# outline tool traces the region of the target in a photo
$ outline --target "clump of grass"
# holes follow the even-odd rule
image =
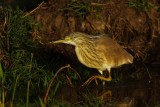
[[[0,106],[3,107],[4,107],[5,97],[4,83],[5,79],[4,75],[4,71],[3,70],[1,60],[0,62],[0,79],[1,83],[0,90]]]
[[[5,107],[5,103],[8,103],[11,107],[14,106],[29,106],[31,105],[38,100],[39,101],[38,97],[42,97],[43,93],[48,86],[50,80],[54,74],[50,71],[45,68],[45,65],[41,65],[37,62],[36,55],[36,46],[37,46],[33,41],[30,33],[32,32],[32,27],[33,25],[32,18],[28,17],[29,16],[24,17],[24,12],[18,8],[15,10],[10,9],[12,8],[7,8],[3,11],[5,11],[5,22],[4,35],[0,36],[0,42],[1,40],[0,47],[1,45],[0,50],[3,51],[4,55],[5,56],[1,58],[2,65],[1,66],[0,73],[0,77],[2,81],[1,86],[0,101]],[[35,98],[32,101],[30,100],[31,96]],[[10,64],[9,65],[5,64],[6,62]]]
[[[87,93],[83,94],[85,93],[81,93],[81,96],[79,96],[81,100],[81,103],[77,104],[78,107],[114,107],[115,105],[115,101],[113,101],[109,98],[110,94],[110,90],[107,91],[102,93],[103,94],[98,96],[97,97],[96,92],[91,91],[93,92],[87,91]],[[108,98],[107,99],[103,99],[104,96],[108,96]]]
[[[153,3],[152,3],[148,0],[129,0],[129,7],[132,7],[137,9],[143,11],[147,12],[148,11],[155,6],[154,5]]]
[[[67,4],[67,5],[60,9],[60,11],[61,11],[65,13],[67,13],[67,15],[76,16],[81,19],[84,19],[86,15],[90,14],[90,9],[91,7],[89,3],[81,1],[82,0],[74,0],[76,1],[72,1]]]
[[[70,2],[59,10],[62,12],[67,16],[76,16],[77,18],[81,20],[85,20],[86,16],[90,16],[89,15],[93,16],[97,19],[99,19],[101,16],[100,11],[102,11],[102,10],[105,5],[106,4],[102,4],[98,5],[100,4],[97,5],[96,3],[92,3],[92,1],[88,0],[84,1],[80,0],[74,0]]]
[[[11,50],[12,48],[14,52],[14,49],[18,49],[19,48],[27,50],[25,49],[31,49],[31,47],[35,47],[35,46],[32,40],[30,35],[28,34],[32,31],[31,26],[31,19],[28,17],[23,17],[24,14],[23,11],[18,8],[14,11],[13,10],[9,8],[9,10],[7,7],[6,12],[7,32],[6,31],[7,35],[6,39],[8,39],[7,44],[11,46]]]

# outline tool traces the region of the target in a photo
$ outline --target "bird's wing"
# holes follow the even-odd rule
[[[123,64],[131,63],[133,61],[133,57],[116,42],[110,38],[108,37],[101,37],[103,38],[98,38],[96,41],[96,46],[97,46],[96,48],[97,50],[105,55],[108,65],[110,64],[110,66],[119,66]]]

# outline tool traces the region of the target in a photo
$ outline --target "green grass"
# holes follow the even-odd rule
[[[64,59],[55,55],[51,56],[45,53],[43,46],[39,45],[40,44],[33,41],[31,34],[33,27],[39,29],[41,28],[39,22],[34,22],[33,18],[28,16],[24,17],[25,15],[23,11],[18,8],[15,11],[10,8],[6,8],[4,13],[5,25],[4,31],[0,37],[0,50],[3,51],[3,56],[0,61],[0,106],[3,107],[7,106],[14,107],[44,107],[48,106],[59,107],[71,107],[72,105],[65,101],[60,102],[55,100],[55,95],[59,88],[59,87],[69,83],[73,83],[73,85],[77,85],[76,82],[79,81],[84,81],[96,73],[98,74],[97,70],[86,68],[81,65],[73,65],[73,67],[64,67]],[[105,102],[96,97],[93,93],[87,92],[86,93],[78,96],[78,100],[77,104],[73,104],[79,107],[97,107],[102,106],[114,105],[114,102],[107,101]],[[79,17],[84,18],[87,13],[90,12],[90,7],[82,2],[79,6],[77,3],[81,1],[76,1],[76,3],[71,4],[66,5],[69,6],[65,8],[61,11],[68,11],[79,16]],[[120,81],[124,77],[117,72],[114,73],[115,81]],[[78,77],[76,72],[77,72],[82,76],[82,80]],[[44,97],[46,97],[46,101],[44,101]],[[48,94],[46,93],[49,89]],[[75,67],[77,71],[74,70]]]
[[[69,16],[75,16],[77,19],[84,20],[86,17],[87,16],[91,15],[95,17],[93,18],[99,19],[102,15],[100,14],[101,10],[102,12],[103,6],[94,6],[90,4],[94,1],[90,0],[83,1],[79,0],[74,0],[68,3],[63,7],[60,9],[60,13],[61,11],[64,15]],[[97,3],[99,2],[101,1],[97,1]]]
[[[14,106],[19,107],[25,106],[29,107],[34,102],[39,101],[39,96],[40,98],[44,95],[47,88],[49,84],[50,79],[54,76],[54,72],[50,70],[46,69],[46,65],[42,65],[38,63],[36,57],[37,53],[36,52],[38,45],[33,42],[31,34],[33,25],[32,18],[28,17],[24,17],[24,15],[23,11],[18,8],[15,10],[10,9],[12,8],[6,8],[5,11],[5,17],[6,21],[5,26],[6,26],[5,35],[3,35],[3,38],[0,38],[1,42],[0,46],[3,51],[4,55],[4,56],[1,60],[1,62],[0,77],[2,81],[1,86],[0,102],[4,105],[8,103],[11,107]],[[31,98],[35,98],[31,101]],[[5,66],[5,63],[9,63],[7,64]]]
[[[152,3],[148,0],[129,0],[129,7],[132,7],[141,11],[145,11],[146,12],[150,10],[150,9],[154,7],[154,4]]]
[[[0,92],[0,99],[1,103],[0,106],[4,107],[5,100],[5,96],[4,85],[5,78],[3,74],[4,70],[3,72],[2,65],[2,63],[0,61],[0,79],[1,83]]]
[[[90,8],[91,8],[89,4],[90,3],[85,3],[85,2],[78,0],[74,0],[76,1],[72,1],[67,4],[67,5],[60,9],[60,11],[61,11],[67,15],[67,14],[72,16],[76,16],[81,19],[84,19],[87,14],[90,14]]]

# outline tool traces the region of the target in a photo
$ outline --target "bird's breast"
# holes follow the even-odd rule
[[[107,67],[104,68],[104,65],[106,61],[102,56],[102,55],[97,54],[96,50],[90,50],[83,48],[84,49],[80,48],[77,48],[76,46],[75,51],[79,61],[84,65],[90,68],[103,69],[105,69]]]

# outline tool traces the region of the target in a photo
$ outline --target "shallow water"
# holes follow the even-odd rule
[[[138,107],[157,106],[159,105],[160,107],[160,78],[156,78],[149,81],[138,81],[128,82],[121,84],[120,84],[117,86],[111,87],[105,90],[110,90],[112,94],[111,99],[112,101],[113,99],[116,103],[116,106],[121,107]],[[108,98],[104,96],[103,95],[103,100],[105,100]]]
[[[96,97],[104,102],[108,102],[108,106],[110,107],[160,107],[160,77],[158,76],[156,77],[153,78],[155,79],[148,80],[142,81],[144,80],[134,81],[130,81],[118,83],[112,83],[106,84],[106,85],[105,89],[101,92],[99,94],[98,89],[98,88],[95,84],[91,84],[87,86],[79,88],[75,87],[74,88],[68,85],[63,86],[59,87],[58,91],[57,91],[55,99],[58,101],[65,101],[71,103],[72,105],[76,105],[77,103],[82,102],[86,99],[83,98],[85,97],[81,98],[83,95],[88,96],[88,98],[92,97]],[[109,105],[109,103],[111,103],[110,106]]]

